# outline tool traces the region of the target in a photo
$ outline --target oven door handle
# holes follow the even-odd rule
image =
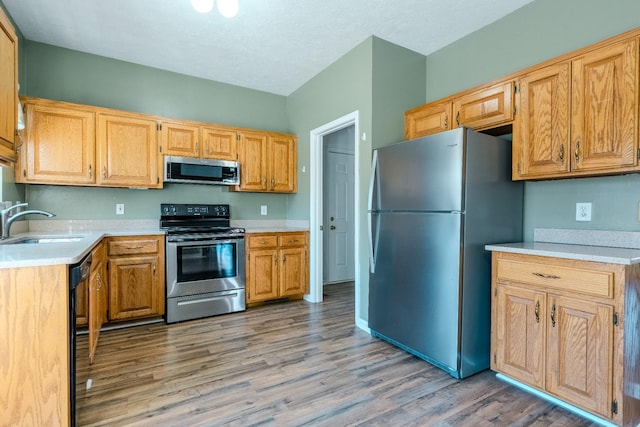
[[[185,241],[172,241],[168,240],[166,244],[171,245],[178,247],[179,246],[183,247],[184,246],[203,246],[221,244],[229,244],[238,243],[243,238],[236,238],[230,239],[227,238],[218,240],[216,239]]]

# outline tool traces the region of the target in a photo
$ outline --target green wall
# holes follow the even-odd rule
[[[26,84],[24,88],[26,95],[150,114],[280,132],[290,132],[286,97],[197,78],[35,42],[27,41],[25,51]],[[170,184],[161,190],[144,190],[34,185],[27,186],[25,197],[32,208],[43,209],[56,213],[58,219],[134,219],[157,218],[159,214],[159,204],[163,202],[204,203],[230,203],[232,219],[285,219],[287,215],[287,196],[280,194],[235,193],[227,191],[226,187],[179,184]],[[125,216],[115,216],[115,203],[125,203]],[[260,216],[260,205],[268,205],[268,216]]]
[[[536,0],[506,17],[432,54],[427,57],[426,98],[430,101],[449,95],[585,46],[637,27],[640,22],[640,2],[636,0]],[[529,182],[525,183],[525,240],[533,240],[533,227],[548,227],[590,229],[639,230],[638,212],[640,175],[628,175],[615,177],[587,178],[551,181]],[[577,202],[593,202],[592,222],[575,222],[575,206]]]
[[[360,156],[356,161],[356,173],[359,178],[360,205],[355,208],[360,221],[360,239],[357,243],[362,258],[357,263],[357,275],[360,279],[359,288],[360,315],[363,320],[368,319],[368,246],[366,222],[367,202],[366,198],[370,168],[372,147],[379,147],[402,139],[404,132],[404,111],[417,104],[424,103],[424,89],[425,57],[375,37],[370,37],[290,95],[288,99],[288,109],[291,126],[299,139],[299,167],[308,166],[310,161],[310,131],[357,110],[359,114],[359,148]],[[309,218],[310,194],[309,174],[300,173],[299,194],[290,197],[288,213],[289,218]],[[364,132],[366,139],[361,139]]]

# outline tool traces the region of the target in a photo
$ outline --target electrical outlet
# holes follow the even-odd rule
[[[116,214],[119,215],[124,215],[125,211],[124,210],[124,204],[116,204]]]
[[[591,212],[592,204],[590,203],[576,203],[576,221],[591,221]]]
[[[265,216],[266,214],[267,216],[267,206],[265,205],[261,205],[261,212],[260,210],[261,215]]]

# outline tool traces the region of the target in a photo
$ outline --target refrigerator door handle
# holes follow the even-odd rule
[[[375,179],[376,178],[378,165],[377,150],[373,150],[373,154],[371,170],[368,193],[368,226],[369,250],[369,254],[370,272],[375,274],[375,257],[373,236],[372,219],[373,199]]]

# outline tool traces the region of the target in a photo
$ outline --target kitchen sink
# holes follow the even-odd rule
[[[0,245],[17,244],[36,244],[59,243],[65,243],[76,242],[85,238],[82,236],[27,236],[18,238],[8,239],[4,241],[0,241]]]

